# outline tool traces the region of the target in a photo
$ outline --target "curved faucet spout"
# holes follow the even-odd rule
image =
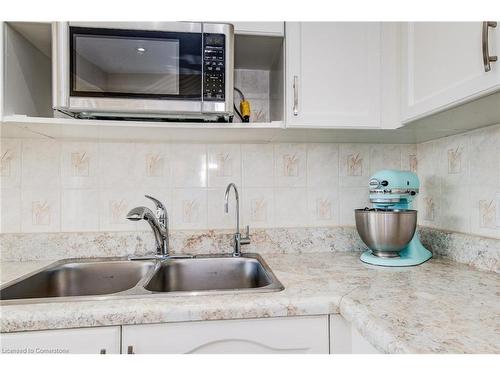
[[[151,217],[155,218],[153,213],[149,208],[145,207],[136,207],[129,211],[129,212],[126,217],[129,220],[135,221],[152,219],[151,218]]]
[[[224,207],[225,213],[228,213],[229,209],[228,203],[230,191],[232,187],[234,190],[236,202],[236,232],[233,237],[234,247],[233,256],[241,256],[241,245],[245,245],[250,243],[249,234],[249,229],[247,225],[247,232],[245,237],[242,237],[240,232],[239,217],[239,196],[237,188],[234,183],[229,183],[226,189],[225,194],[225,203]]]
[[[225,206],[224,204],[225,209],[225,213],[229,213],[229,206],[228,204],[229,194],[232,187],[234,190],[236,202],[236,233],[240,233],[239,226],[239,196],[237,188],[235,184],[233,183],[229,183],[226,189],[225,194]]]

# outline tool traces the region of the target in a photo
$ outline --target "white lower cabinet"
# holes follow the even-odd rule
[[[90,328],[65,329],[9,333],[0,334],[0,345],[3,353],[29,353],[114,354],[124,353],[133,354],[179,354],[183,353],[228,354],[259,354],[268,353],[283,354],[287,353],[296,354],[370,354],[380,353],[364,338],[340,314],[330,315],[272,318],[166,323]]]
[[[318,316],[294,317],[192,322],[122,326],[122,353],[138,354],[147,353],[254,353],[310,353],[329,354],[328,315]]]
[[[11,353],[30,354],[57,354],[61,353],[76,354],[120,354],[120,326],[113,327],[83,328],[72,329],[50,330],[26,332],[4,333],[0,334],[0,344],[3,354]]]
[[[382,354],[371,344],[348,322],[340,315],[336,314],[337,315],[330,315],[330,354]]]

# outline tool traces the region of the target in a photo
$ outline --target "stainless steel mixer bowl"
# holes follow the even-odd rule
[[[379,210],[355,209],[355,220],[357,230],[362,240],[368,247],[374,255],[381,257],[395,257],[399,256],[399,252],[409,243],[415,234],[417,222],[417,210],[411,210],[392,211],[388,210]]]

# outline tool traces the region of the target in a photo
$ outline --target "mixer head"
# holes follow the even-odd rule
[[[373,175],[369,182],[370,196],[370,200],[376,208],[403,209],[410,209],[413,200],[419,192],[419,181],[417,175],[411,171],[393,170],[380,170]]]

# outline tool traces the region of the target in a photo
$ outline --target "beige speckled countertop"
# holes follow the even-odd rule
[[[29,330],[182,321],[341,313],[371,344],[384,353],[500,353],[500,276],[495,273],[476,270],[470,267],[442,259],[434,259],[420,266],[399,269],[368,266],[360,262],[357,253],[313,253],[309,254],[263,254],[264,258],[286,289],[278,293],[204,296],[140,298],[1,306],[1,332]],[[52,262],[50,261],[31,262],[4,262],[1,266],[3,283]]]

